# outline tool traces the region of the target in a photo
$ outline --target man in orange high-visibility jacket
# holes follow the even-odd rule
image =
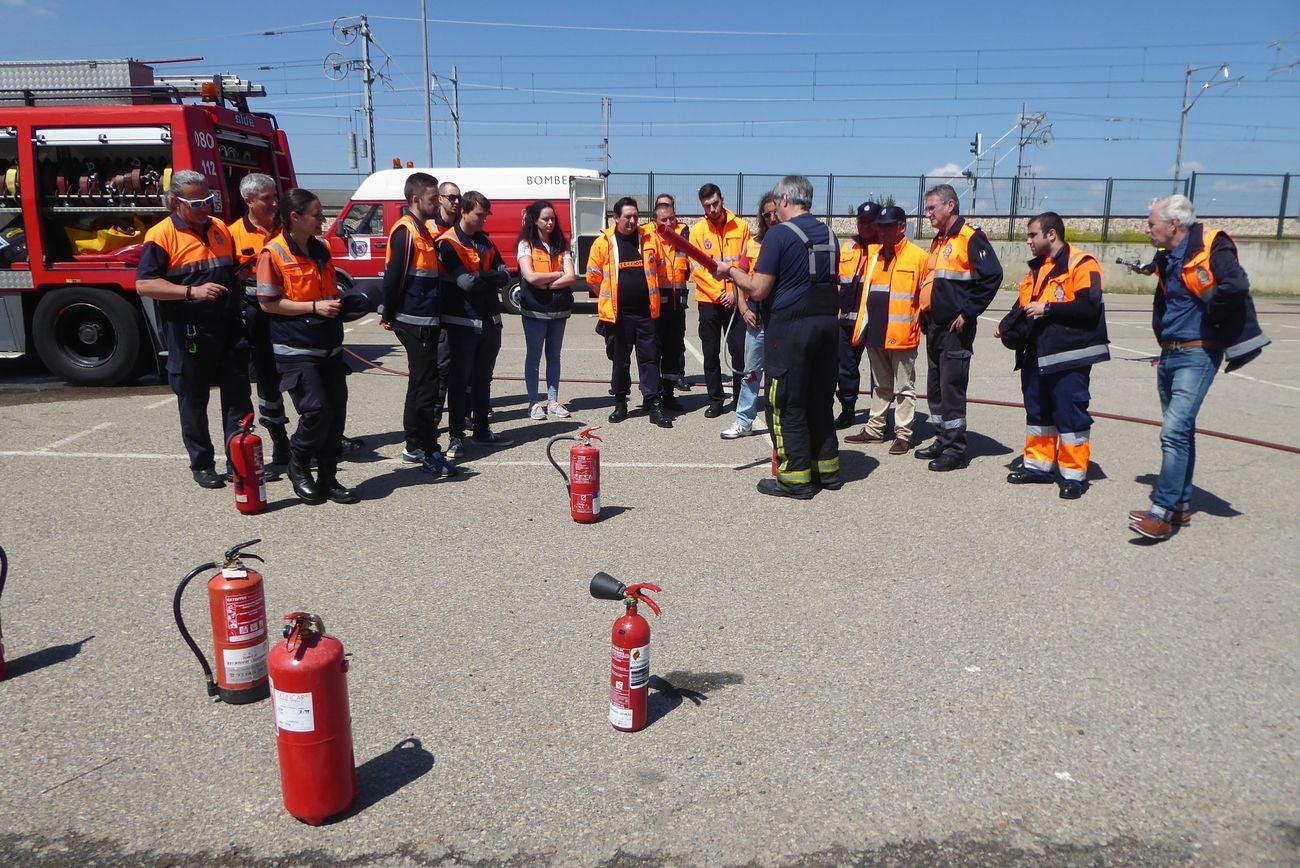
[[[1020,371],[1027,427],[1022,466],[1010,472],[1006,480],[1011,484],[1054,483],[1053,471],[1060,470],[1060,498],[1077,499],[1085,492],[1090,453],[1090,375],[1092,364],[1110,359],[1103,301],[1101,269],[1095,257],[1066,243],[1064,222],[1055,212],[1045,212],[1028,221],[1027,242],[1033,255],[1029,262],[1029,272],[1020,284],[1017,304],[1033,326],[1024,346],[1016,350],[1016,366]],[[994,337],[1002,337],[1000,325]]]
[[[941,184],[925,193],[925,212],[937,234],[931,244],[927,277],[923,283],[921,300],[922,322],[926,335],[927,361],[927,397],[931,421],[939,430],[934,444],[915,451],[915,457],[929,460],[928,470],[942,472],[964,467],[967,444],[967,387],[978,318],[994,299],[1003,279],[1003,269],[985,234],[961,218],[956,190],[950,185]]]
[[[176,171],[164,195],[171,213],[147,231],[137,270],[137,292],[143,297],[157,299],[168,356],[166,370],[170,386],[177,396],[182,438],[189,457],[193,478],[202,488],[223,488],[225,479],[215,471],[215,454],[209,431],[207,409],[212,384],[219,384],[225,443],[236,432],[243,418],[252,412],[245,327],[242,321],[243,294],[235,265],[233,240],[227,226],[212,214],[215,197],[204,174],[191,170]]]
[[[877,239],[880,243],[878,258],[870,274],[866,275],[853,337],[854,344],[865,347],[875,384],[869,421],[859,434],[846,437],[848,443],[883,443],[888,409],[894,405],[894,441],[889,454],[900,455],[910,450],[915,403],[915,365],[919,344],[919,295],[928,257],[926,252],[906,238],[906,214],[900,206],[885,207],[875,223]]]
[[[696,297],[699,316],[698,334],[700,339],[709,405],[705,412],[706,417],[713,418],[722,415],[724,399],[721,362],[722,336],[726,330],[733,385],[733,397],[737,392],[743,373],[743,337],[745,329],[737,312],[735,286],[731,279],[719,278],[697,263],[693,263],[692,277],[696,286]],[[706,218],[690,228],[689,241],[722,265],[738,263],[751,234],[748,222],[739,218],[726,207],[720,190],[716,184],[708,183],[700,188],[698,195]]]
[[[838,272],[839,276],[839,333],[837,389],[841,410],[835,421],[837,429],[851,428],[856,414],[856,403],[860,387],[860,365],[865,345],[853,343],[853,334],[857,326],[864,285],[879,257],[880,247],[874,222],[882,211],[882,206],[874,202],[863,202],[856,211],[858,233],[840,247]]]
[[[690,261],[687,255],[668,244],[660,242],[660,255],[664,262],[667,279],[660,287],[660,316],[655,322],[660,345],[660,376],[662,381],[661,396],[664,409],[680,413],[684,409],[673,393],[674,387],[684,375],[684,347],[688,288],[687,283]],[[661,196],[654,212],[654,222],[665,230],[686,237],[690,228],[678,221],[673,200]]]
[[[620,423],[628,417],[628,395],[631,391],[630,358],[635,348],[642,396],[650,421],[660,427],[669,428],[673,425],[662,413],[659,345],[654,323],[660,315],[660,286],[667,280],[653,226],[638,226],[639,212],[635,198],[623,197],[614,204],[615,224],[596,239],[590,250],[586,278],[587,285],[598,289],[598,316],[602,329],[612,331],[612,358],[611,391],[615,398],[615,406],[608,418],[611,423]]]

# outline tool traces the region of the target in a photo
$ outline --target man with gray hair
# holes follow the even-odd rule
[[[215,197],[204,174],[190,170],[175,171],[165,196],[171,213],[147,231],[137,270],[137,291],[141,296],[157,300],[167,352],[167,379],[177,397],[183,443],[188,451],[193,478],[203,489],[223,488],[225,479],[215,471],[215,453],[208,428],[207,409],[211,385],[219,384],[225,441],[235,433],[244,417],[252,413],[246,344],[241,316],[242,294],[237,276],[231,232],[221,220],[213,216]]]
[[[1269,342],[1259,327],[1249,289],[1249,279],[1239,262],[1235,245],[1226,233],[1197,222],[1193,203],[1183,195],[1176,195],[1153,201],[1145,231],[1157,251],[1153,265],[1159,282],[1154,299],[1152,326],[1161,350],[1157,366],[1157,388],[1163,415],[1161,433],[1162,461],[1150,508],[1130,511],[1130,529],[1140,536],[1157,541],[1168,539],[1177,528],[1189,525],[1195,461],[1195,426],[1197,414],[1219,367],[1226,357],[1229,372],[1256,358]]]
[[[781,222],[767,231],[751,276],[732,262],[720,262],[714,275],[721,280],[731,280],[748,297],[759,303],[765,334],[764,363],[767,379],[767,419],[777,454],[777,477],[761,479],[756,488],[763,494],[801,499],[813,498],[817,486],[832,490],[842,488],[834,408],[838,363],[838,243],[828,227],[809,213],[813,195],[812,185],[804,176],[788,175],[771,190]]]
[[[244,317],[249,339],[250,359],[249,376],[256,387],[260,420],[270,436],[272,447],[269,464],[278,467],[287,466],[290,457],[289,442],[286,428],[288,423],[281,387],[280,379],[271,345],[266,317],[256,300],[256,273],[257,261],[266,242],[279,232],[278,197],[274,179],[264,173],[249,173],[240,180],[239,192],[247,208],[245,215],[230,225],[239,277],[244,289]],[[268,471],[268,480],[278,476],[278,472]]]
[[[999,290],[1003,277],[1003,268],[983,231],[968,224],[960,215],[957,193],[951,185],[941,183],[925,192],[925,213],[935,231],[920,297],[921,324],[926,335],[927,366],[927,399],[931,420],[939,429],[934,443],[913,453],[917,458],[929,460],[928,469],[942,473],[964,466],[967,446],[967,390],[978,317],[987,309]]]

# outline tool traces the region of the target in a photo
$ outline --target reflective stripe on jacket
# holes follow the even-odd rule
[[[921,311],[929,311],[929,323],[945,328],[962,315],[969,327],[995,298],[1003,277],[1002,268],[984,233],[966,222],[963,218],[958,218],[951,234],[936,236],[932,241],[926,277],[923,281],[920,305]],[[973,261],[977,255],[980,263]]]
[[[598,316],[600,321],[614,324],[617,320],[618,304],[618,245],[614,237],[616,231],[614,227],[608,227],[594,242],[590,252],[585,280],[589,286],[598,287]],[[638,226],[643,267],[647,284],[650,315],[653,320],[659,318],[661,306],[659,288],[665,281],[664,264],[659,254],[661,244],[656,241],[654,230],[648,225]]]
[[[880,250],[880,245],[864,245],[859,236],[855,235],[844,245],[840,248],[838,268],[839,284],[839,319],[854,322],[861,320],[859,313],[863,296],[862,289],[867,277],[867,272],[876,264]]]
[[[713,226],[707,218],[698,222],[691,227],[688,240],[702,251],[723,264],[734,264],[738,262],[746,241],[751,235],[749,224],[738,218],[729,210],[725,210],[725,217],[721,230]],[[696,301],[717,304],[723,293],[733,291],[732,281],[719,279],[697,263],[691,263],[691,274],[696,286]]]
[[[686,310],[688,300],[688,280],[691,262],[688,256],[662,241],[656,231],[655,239],[660,249],[660,257],[663,261],[666,279],[660,286],[661,310]],[[686,224],[677,223],[673,229],[681,236],[686,238],[689,234],[689,229]]]
[[[893,258],[886,260],[882,255],[876,259],[874,268],[867,279],[867,291],[862,293],[853,335],[853,344],[857,346],[880,347],[887,350],[904,350],[918,348],[920,339],[919,316],[921,283],[927,267],[928,253],[904,237],[895,245]]]
[[[194,324],[232,323],[239,319],[242,305],[234,257],[234,245],[229,229],[221,220],[213,217],[202,231],[191,228],[175,214],[171,214],[150,228],[146,233],[137,279],[160,277],[172,283],[187,286],[195,286],[210,282],[218,283],[230,290],[215,300],[207,301],[166,300],[158,303],[160,313],[169,321]]]

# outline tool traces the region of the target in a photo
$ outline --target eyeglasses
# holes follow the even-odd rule
[[[460,195],[444,194],[440,194],[442,198],[447,200],[451,202],[460,202],[462,198]]]
[[[177,197],[177,201],[182,203],[191,208],[200,208],[213,205],[215,198],[215,193],[211,193],[207,196],[199,199],[189,199],[181,197]]]

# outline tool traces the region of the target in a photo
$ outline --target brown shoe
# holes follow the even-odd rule
[[[870,434],[865,427],[858,433],[846,436],[845,441],[850,443],[861,444],[875,444],[884,442],[884,437],[879,435]]]
[[[1142,518],[1134,521],[1129,526],[1132,531],[1146,538],[1158,541],[1165,540],[1171,537],[1174,531],[1173,525],[1150,512],[1144,514]]]
[[[1182,511],[1172,511],[1169,519],[1170,523],[1176,527],[1186,527],[1190,525],[1191,521],[1191,513]],[[1132,522],[1140,521],[1150,510],[1142,508],[1132,510],[1127,514]]]
[[[900,437],[894,440],[889,450],[889,454],[894,455],[900,455],[905,454],[911,449],[911,445],[908,439]]]

